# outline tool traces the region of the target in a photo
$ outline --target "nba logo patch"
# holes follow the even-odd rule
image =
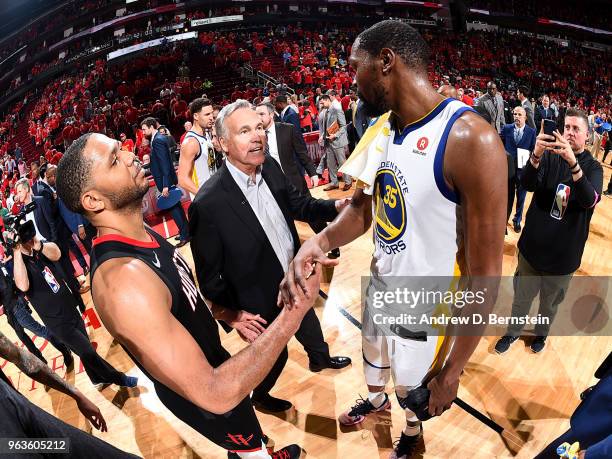
[[[570,187],[564,184],[559,184],[557,188],[550,215],[557,220],[561,220],[567,208],[568,203],[571,191]]]
[[[42,273],[46,281],[53,292],[53,293],[57,293],[60,289],[60,285],[57,281],[53,274],[48,266],[45,266],[44,271],[43,269]]]

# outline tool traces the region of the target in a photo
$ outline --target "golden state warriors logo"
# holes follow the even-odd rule
[[[403,194],[397,178],[391,169],[386,168],[378,170],[375,185],[374,193],[375,205],[375,229],[377,236],[388,244],[392,244],[402,237],[406,227],[406,211]]]

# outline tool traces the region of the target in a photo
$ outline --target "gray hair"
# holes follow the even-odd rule
[[[225,121],[227,117],[231,116],[236,110],[246,108],[253,109],[252,104],[246,100],[242,99],[237,99],[236,101],[223,107],[217,116],[215,123],[215,127],[218,138],[222,138],[227,139],[227,130],[225,125]]]
[[[18,180],[15,185],[15,190],[19,187],[24,187],[27,191],[31,190],[30,184],[28,179],[24,177]]]
[[[257,107],[266,107],[269,113],[272,114],[275,112],[275,108],[274,107],[271,103],[267,102],[262,102],[258,104]]]

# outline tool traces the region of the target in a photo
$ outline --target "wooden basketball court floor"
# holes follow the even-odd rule
[[[526,444],[516,447],[455,406],[441,416],[425,423],[423,458],[468,457],[482,458],[501,457],[531,458],[567,428],[569,417],[579,402],[579,393],[595,382],[593,372],[612,348],[612,337],[602,337],[550,337],[542,354],[533,355],[523,341],[517,342],[505,355],[499,356],[492,350],[497,337],[486,337],[482,339],[465,370],[459,390],[459,396],[503,426],[518,435]],[[277,445],[300,443],[309,458],[387,458],[404,425],[404,416],[394,397],[392,411],[367,419],[363,425],[346,429],[337,423],[338,415],[353,404],[359,395],[368,396],[363,379],[360,330],[339,311],[341,307],[360,320],[360,276],[367,275],[372,251],[371,232],[344,248],[330,283],[321,286],[330,295],[326,305],[320,298],[315,306],[333,355],[350,355],[354,365],[342,371],[325,370],[318,374],[309,372],[306,354],[294,338],[289,344],[290,359],[272,394],[293,402],[295,408],[282,417],[257,412],[263,429]],[[108,423],[108,433],[92,432],[97,436],[124,450],[148,458],[226,458],[226,453],[170,414],[157,399],[152,386],[103,327],[88,327],[91,339],[97,343],[99,353],[120,370],[140,377],[138,389],[118,390],[114,385],[98,392],[81,369],[66,377],[99,406]],[[579,274],[610,276],[612,271],[612,199],[604,196],[596,209],[591,225],[591,231]],[[0,364],[26,397],[39,406],[76,427],[92,431],[72,400],[56,391],[47,391],[1,359]],[[517,236],[510,227],[505,241],[503,275],[511,275],[515,269]],[[228,335],[221,331],[222,341],[232,354],[245,345],[235,333]],[[2,317],[0,330],[16,341],[13,331]],[[51,345],[42,351],[50,361],[59,354]],[[306,239],[311,233],[307,225],[299,224],[300,236]],[[604,188],[608,182],[612,168],[604,165]],[[55,361],[60,375],[66,374],[60,358]],[[191,262],[191,253],[187,245],[181,251]],[[319,187],[312,192],[317,197],[327,196]],[[332,198],[350,194],[334,192]],[[87,293],[88,308],[92,306],[90,297]],[[39,337],[36,342],[39,346],[45,344]]]

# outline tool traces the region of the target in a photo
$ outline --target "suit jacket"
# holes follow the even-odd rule
[[[337,121],[340,129],[337,132],[337,137],[331,141],[325,140],[325,145],[330,146],[335,149],[344,147],[344,146],[348,145],[348,139],[346,129],[346,120],[343,112],[331,105],[325,114],[323,114],[319,128],[319,135],[325,138],[327,135],[326,129],[333,125],[333,123]]]
[[[515,124],[507,124],[502,127],[501,138],[507,152],[513,157],[514,167],[518,170],[517,153],[517,148],[522,148],[533,152],[536,140],[536,134],[534,129],[526,125],[524,127],[522,136],[518,143],[515,142],[514,133]]]
[[[50,203],[46,198],[39,196],[32,196],[32,200],[37,203],[33,212],[34,218],[38,231],[45,240],[52,242],[57,242],[58,238],[58,228],[56,218]]]
[[[535,121],[536,129],[539,135],[541,125],[541,121],[544,119],[554,120],[556,124],[556,121],[555,111],[550,107],[547,110],[542,107],[537,107],[534,115]]]
[[[294,187],[303,193],[309,191],[303,175],[300,172],[296,161],[300,162],[310,177],[316,175],[316,169],[308,155],[306,146],[302,141],[303,138],[300,132],[296,132],[295,127],[287,123],[275,123],[276,142],[282,169],[285,174]]]
[[[191,238],[191,247],[200,288],[204,297],[226,308],[241,309],[261,315],[269,322],[278,315],[279,309],[276,305],[279,285],[284,275],[284,271],[257,217],[225,164],[199,190],[189,210],[189,225]],[[284,216],[293,238],[295,254],[300,246],[300,241],[293,219],[305,221],[332,220],[337,216],[334,200],[320,200],[301,193],[293,186],[274,159],[268,156],[262,166],[262,175]]]
[[[178,184],[178,180],[171,157],[168,141],[163,134],[157,133],[154,137],[151,146],[151,172],[158,190],[161,191],[165,188]]]
[[[356,136],[355,143],[358,143],[361,138],[369,126],[371,119],[366,115],[363,103],[360,99],[357,104],[356,110],[354,111],[353,122],[354,129]]]
[[[534,114],[532,105],[529,99],[525,98],[521,103],[522,107],[525,109],[527,118],[526,120],[526,124],[530,127],[534,129],[536,129],[535,123],[534,120]]]
[[[58,211],[64,223],[72,234],[78,234],[78,227],[87,225],[90,223],[83,216],[68,209],[61,199],[58,197],[57,202]]]
[[[495,128],[497,132],[501,132],[501,129],[504,124],[504,103],[503,99],[499,93],[496,94],[495,98],[491,98],[491,96],[487,93],[478,99],[478,105],[483,106],[488,113],[490,117],[491,121],[491,125]]]
[[[295,127],[297,132],[301,133],[301,127],[298,113],[291,107],[288,107],[285,111],[281,118],[280,122],[292,124]]]

